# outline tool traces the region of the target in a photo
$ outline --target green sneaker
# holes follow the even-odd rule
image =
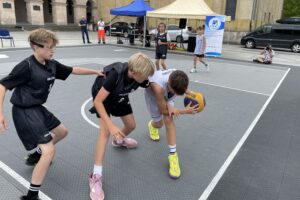
[[[159,133],[159,129],[156,128],[152,126],[152,121],[149,121],[148,126],[151,140],[155,141],[159,141],[160,138]]]
[[[180,177],[181,176],[181,172],[179,164],[178,157],[177,153],[173,153],[175,154],[169,154],[168,158],[169,162],[169,176],[174,179],[176,179]]]

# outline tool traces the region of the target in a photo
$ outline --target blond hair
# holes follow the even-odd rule
[[[137,54],[133,54],[129,59],[128,64],[128,68],[129,70],[138,74],[145,77],[151,76],[153,75],[155,70],[155,66],[152,60],[146,55],[142,53],[135,53]]]
[[[58,43],[58,39],[55,33],[54,32],[43,28],[38,28],[40,29],[36,29],[31,32],[28,38],[28,43],[29,41],[31,48],[34,43],[47,43],[49,39],[53,41],[53,45],[56,46]]]

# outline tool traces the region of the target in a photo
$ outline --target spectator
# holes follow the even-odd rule
[[[272,46],[273,45],[269,44],[264,48],[264,50],[260,52],[260,56],[261,54],[262,56],[252,60],[254,61],[252,62],[256,62],[266,64],[271,64],[272,62],[273,57],[275,56],[275,52],[272,48]]]
[[[91,43],[89,39],[88,31],[87,26],[87,21],[85,17],[86,16],[82,16],[82,18],[79,22],[79,26],[81,27],[81,30],[83,42],[85,45],[85,39],[84,34],[86,35],[87,43]]]
[[[97,24],[98,26],[98,44],[100,44],[101,42],[101,38],[102,40],[103,45],[104,43],[105,45],[105,31],[104,26],[105,28],[105,22],[101,19],[100,19]]]
[[[169,35],[166,31],[166,26],[164,23],[160,23],[158,27],[158,32],[156,36],[156,57],[155,55],[156,62],[155,62],[157,70],[161,69],[160,68],[160,64],[162,66],[163,70],[166,70],[167,68],[165,61],[167,57],[168,44],[171,40]]]

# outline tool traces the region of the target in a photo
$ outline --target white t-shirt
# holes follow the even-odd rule
[[[196,38],[196,46],[194,52],[194,54],[198,55],[206,53],[203,51],[205,51],[204,46],[205,38],[204,34],[200,35],[197,35]]]
[[[98,23],[98,30],[104,30],[105,24],[105,22],[100,20],[101,21],[98,21],[97,25]]]

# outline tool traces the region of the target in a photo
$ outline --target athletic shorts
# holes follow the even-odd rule
[[[167,52],[163,53],[159,52],[156,52],[155,59],[166,59],[167,57]]]
[[[206,57],[205,56],[204,54],[193,54],[196,56],[202,58]]]
[[[35,148],[40,144],[45,144],[51,141],[52,139],[51,131],[62,123],[49,111],[45,107],[41,105],[27,108],[22,108],[14,105],[12,109],[12,114],[15,127],[17,131],[19,137],[23,144],[25,148],[29,151]]]
[[[108,97],[103,103],[106,111],[109,116],[111,115],[117,117],[122,117],[133,113],[131,105],[128,96],[125,96],[117,100],[110,100],[112,99]],[[92,114],[96,114],[97,117],[100,118],[100,116],[97,111],[95,107],[94,106],[89,110]]]
[[[145,89],[145,90],[144,94],[147,107],[148,111],[151,116],[151,117],[154,122],[158,122],[162,120],[163,118],[163,114],[161,113],[157,104],[155,96],[152,93],[149,89]],[[173,101],[167,103],[171,103],[172,106],[174,106],[174,101]]]

